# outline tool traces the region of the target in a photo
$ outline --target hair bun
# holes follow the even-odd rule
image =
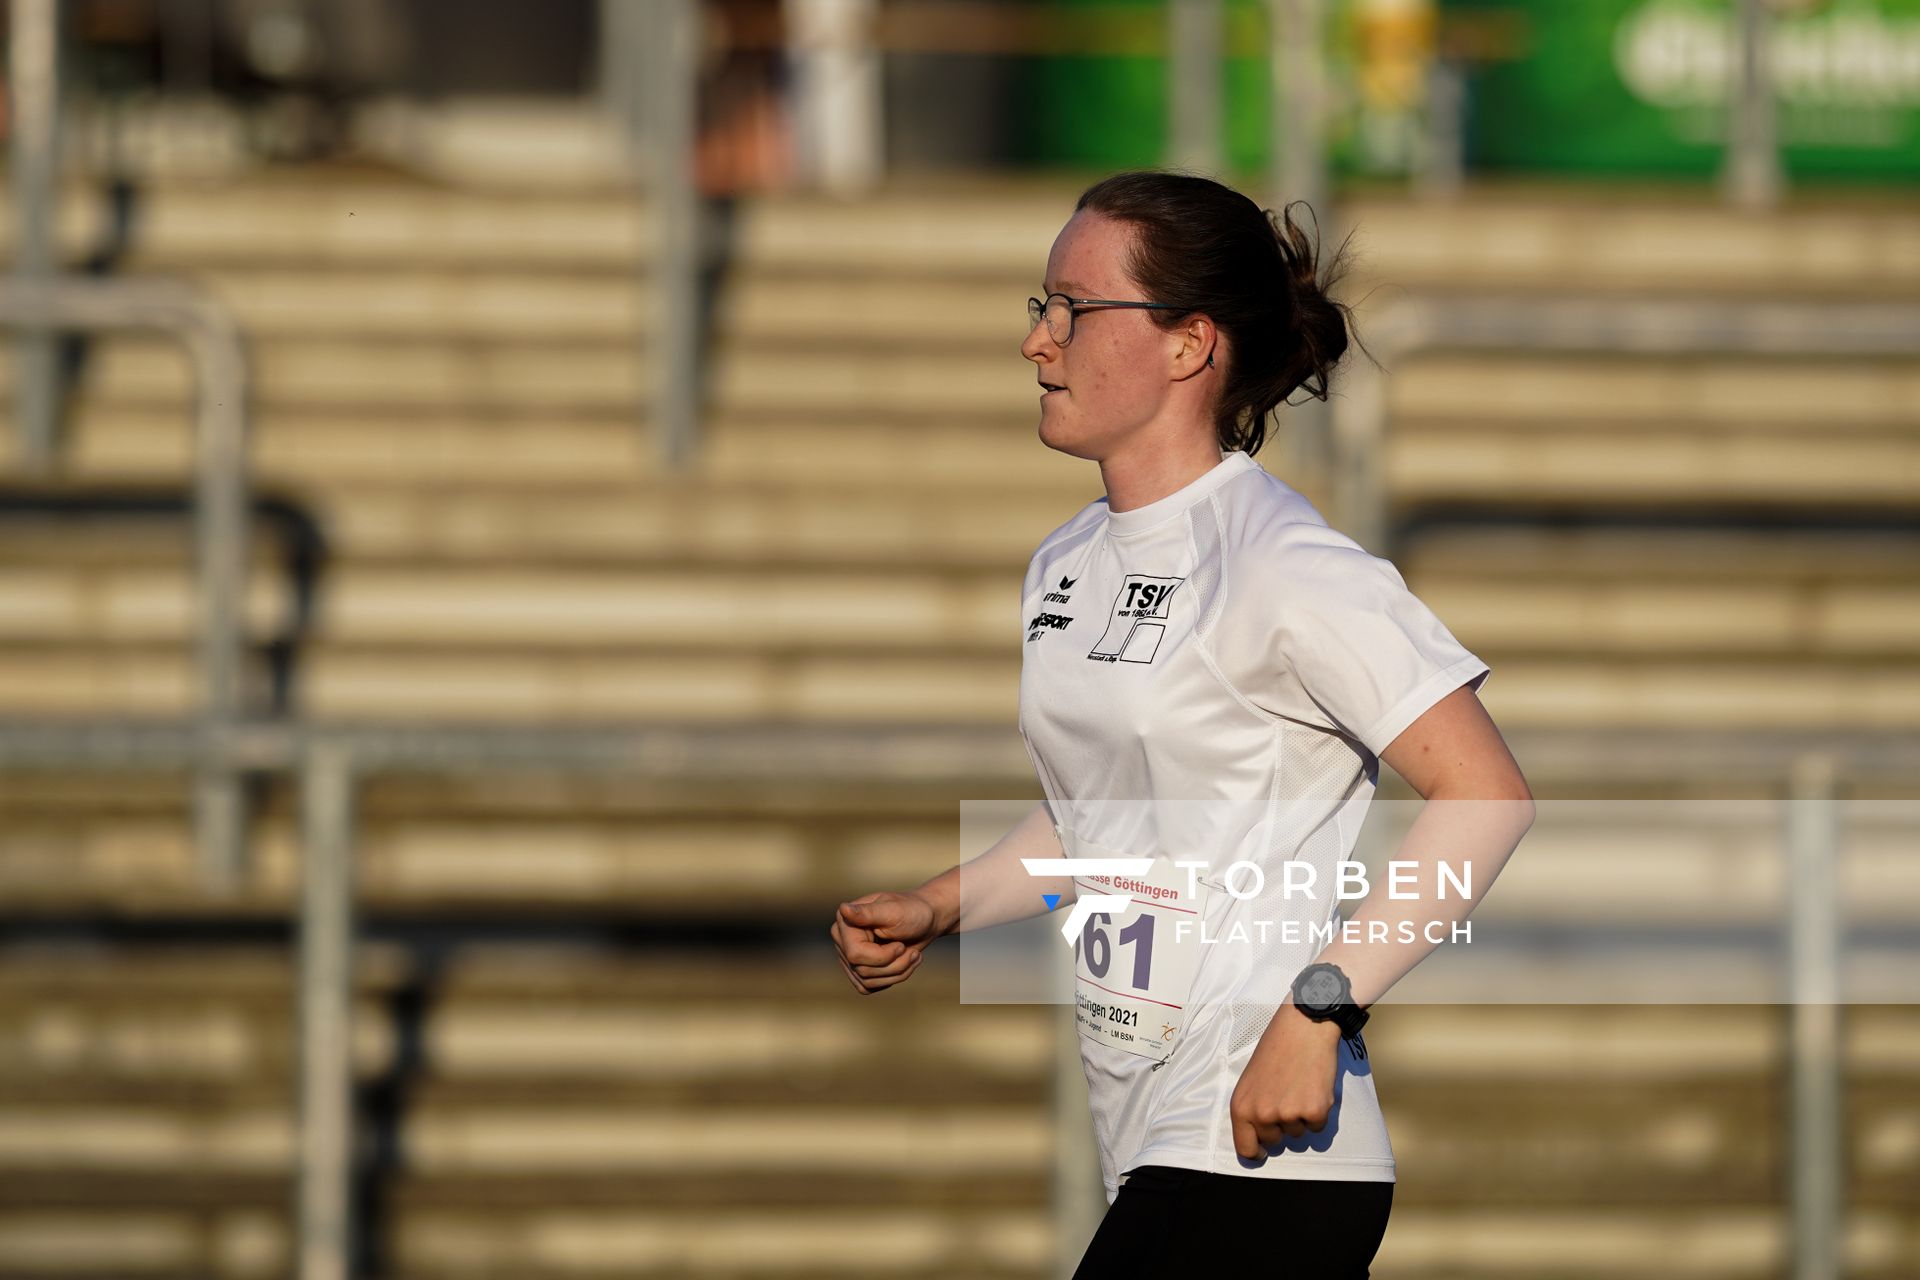
[[[1320,226],[1311,206],[1296,200],[1275,211],[1208,177],[1160,169],[1116,173],[1085,190],[1075,207],[1126,223],[1133,232],[1125,257],[1126,274],[1143,293],[1165,307],[1148,313],[1149,322],[1171,332],[1200,312],[1212,321],[1228,355],[1209,406],[1221,448],[1256,453],[1265,440],[1271,415],[1299,386],[1325,400],[1334,369],[1348,348],[1350,312],[1329,294],[1347,267],[1347,243],[1324,265],[1318,250]],[[1304,208],[1312,233],[1294,215],[1295,206]]]
[[[1319,255],[1320,226],[1315,211],[1304,199],[1286,203],[1278,215],[1271,209],[1262,210],[1272,230],[1287,288],[1288,312],[1287,331],[1298,340],[1292,369],[1297,374],[1281,398],[1285,400],[1300,386],[1316,399],[1327,400],[1333,370],[1348,349],[1351,309],[1331,297],[1331,289],[1342,279],[1349,264],[1345,241],[1322,277]],[[1305,209],[1313,224],[1312,236],[1293,216],[1295,206]]]

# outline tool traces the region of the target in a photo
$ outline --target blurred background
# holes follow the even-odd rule
[[[1859,0],[13,0],[7,11],[8,262],[0,558],[0,1276],[17,1277],[1064,1276],[1103,1206],[1062,1009],[960,1004],[951,947],[883,998],[854,997],[824,938],[838,900],[913,885],[963,858],[961,802],[1040,796],[1015,730],[1021,573],[1038,539],[1101,491],[1096,468],[1040,446],[1022,309],[1080,189],[1115,167],[1174,164],[1218,175],[1267,205],[1309,199],[1329,241],[1353,233],[1362,338],[1331,403],[1287,410],[1260,461],[1381,555],[1496,672],[1483,694],[1542,799],[1746,799],[1773,817],[1669,841],[1673,867],[1759,876],[1715,927],[1788,947],[1777,998],[1736,1003],[1382,1005],[1367,1030],[1399,1169],[1380,1277],[1920,1277],[1920,1018],[1909,1003],[1841,1005],[1834,961],[1853,911],[1920,899],[1912,811],[1875,875],[1845,873],[1850,818],[1864,802],[1914,800],[1920,687],[1920,1]],[[1481,918],[1647,946],[1646,886],[1609,877],[1614,846],[1536,836],[1519,855],[1580,889],[1574,916],[1489,899]]]

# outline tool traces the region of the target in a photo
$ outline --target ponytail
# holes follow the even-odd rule
[[[1147,169],[1113,175],[1085,191],[1076,206],[1129,224],[1134,230],[1127,270],[1148,297],[1171,307],[1147,314],[1169,332],[1197,311],[1208,315],[1224,339],[1224,374],[1212,408],[1220,448],[1256,453],[1266,441],[1268,417],[1300,387],[1316,398],[1328,400],[1334,371],[1350,346],[1351,309],[1330,295],[1350,266],[1347,237],[1330,262],[1319,261],[1317,216],[1312,237],[1291,215],[1296,206],[1313,213],[1303,200],[1290,202],[1277,215],[1238,192],[1206,177]]]

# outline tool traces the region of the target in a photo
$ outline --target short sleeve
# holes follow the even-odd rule
[[[1488,665],[1461,645],[1430,608],[1409,590],[1396,567],[1324,524],[1296,521],[1270,527],[1223,557],[1223,591],[1207,642],[1222,675],[1241,697],[1269,713],[1332,728],[1361,743],[1376,756],[1438,700],[1465,684],[1478,690],[1491,672]]]

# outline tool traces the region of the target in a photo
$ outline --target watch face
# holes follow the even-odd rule
[[[1321,970],[1306,976],[1299,989],[1306,1003],[1316,1008],[1326,1008],[1338,1003],[1342,994],[1342,983],[1334,973],[1325,970]]]

